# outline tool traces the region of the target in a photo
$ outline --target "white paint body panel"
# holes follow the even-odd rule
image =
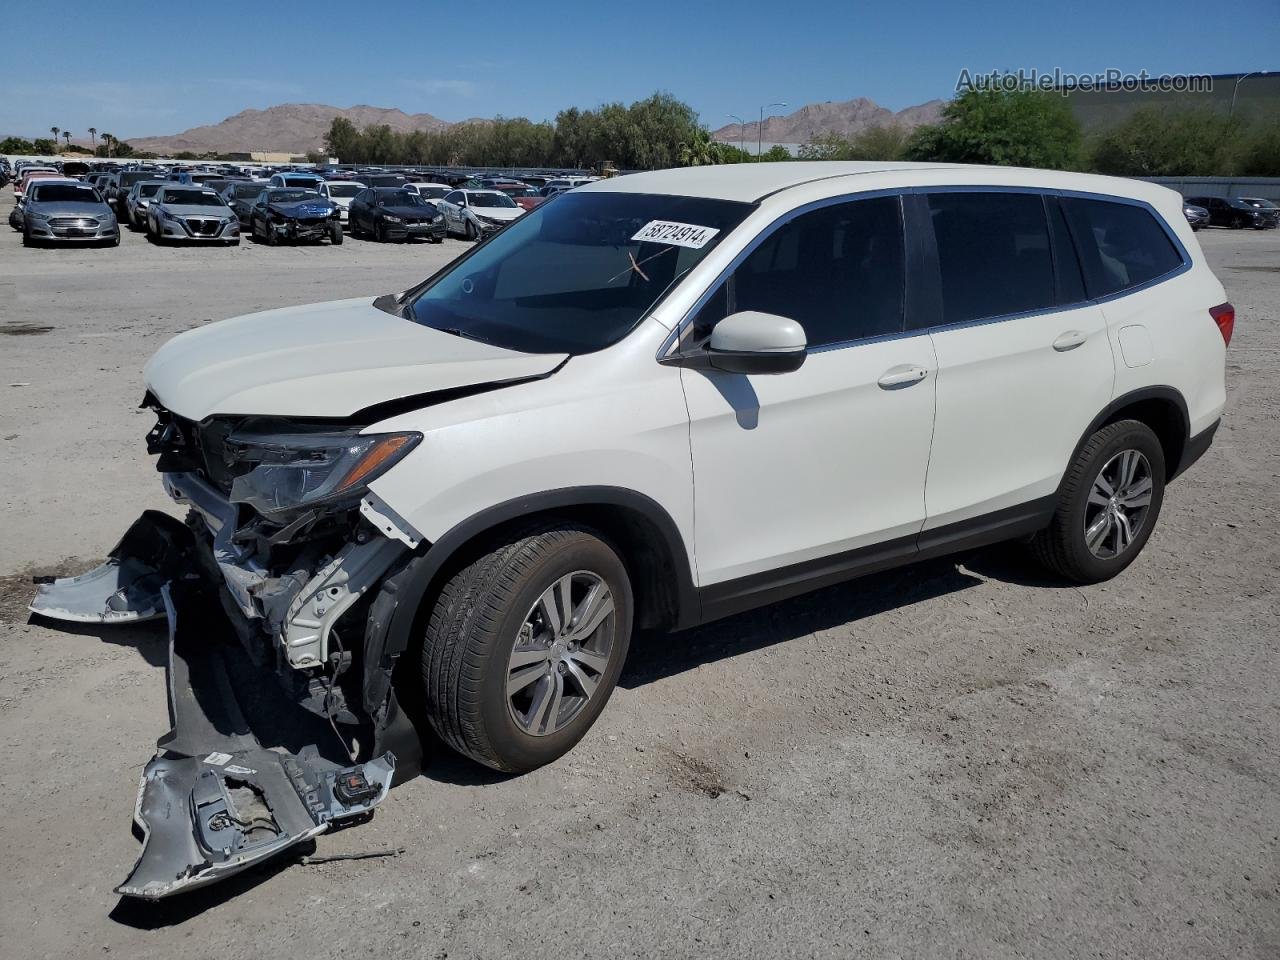
[[[937,412],[926,494],[929,529],[1048,496],[1054,492],[1080,438],[1094,418],[1113,399],[1113,360],[1103,311],[1091,304],[1070,310],[937,330],[931,335],[938,359]],[[1054,340],[1069,330],[1086,335],[1082,344],[1061,352],[1053,348]]]
[[[433,391],[544,374],[564,361],[564,354],[524,354],[442,333],[374,308],[371,297],[266,311],[234,318],[183,333],[159,349],[143,370],[147,384],[163,405],[182,416],[196,421],[213,414],[268,414],[284,416],[341,417],[377,403]]]
[[[937,370],[928,335],[815,351],[791,374],[740,376],[713,371],[685,370],[683,380],[688,403],[695,482],[699,583],[717,583],[919,532],[925,517],[924,491],[934,413],[934,377],[901,389],[883,390],[876,381],[891,367],[910,363]]]

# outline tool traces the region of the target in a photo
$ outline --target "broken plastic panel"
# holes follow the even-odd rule
[[[391,752],[362,764],[346,765],[325,759],[313,744],[294,754],[264,747],[253,733],[237,701],[244,694],[231,679],[222,653],[229,647],[207,629],[218,620],[192,613],[192,630],[179,630],[179,614],[166,586],[162,594],[170,626],[169,701],[172,729],[157,744],[159,750],[143,772],[134,816],[144,836],[141,857],[116,892],[131,897],[157,899],[214,882],[247,869],[328,830],[333,824],[366,816],[388,795],[396,761]]]
[[[165,610],[161,595],[162,586],[181,568],[179,561],[191,543],[191,532],[178,520],[157,511],[145,511],[111,551],[102,565],[80,576],[41,581],[29,608],[35,614],[57,620],[86,623],[114,623],[137,622],[164,617]]]

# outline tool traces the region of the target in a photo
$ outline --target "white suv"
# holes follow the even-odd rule
[[[402,774],[416,763],[416,742],[396,704],[408,700],[452,748],[497,770],[527,771],[565,754],[596,720],[618,679],[634,629],[680,629],[882,568],[1002,540],[1030,537],[1034,553],[1059,576],[1082,583],[1113,577],[1137,557],[1156,523],[1167,483],[1208,449],[1224,405],[1224,358],[1234,314],[1184,218],[1179,194],[1147,183],[1047,171],[938,165],[785,163],[659,171],[590,183],[539,207],[418,286],[399,294],[270,311],[193,330],[164,345],[147,367],[148,401],[160,418],[149,439],[171,496],[193,508],[188,530],[166,532],[187,565],[208,572],[242,638],[287,674],[324,689],[327,715],[367,757],[392,746]],[[110,611],[118,619],[159,609],[154,593],[139,585]],[[58,614],[60,585],[46,586],[34,609]]]

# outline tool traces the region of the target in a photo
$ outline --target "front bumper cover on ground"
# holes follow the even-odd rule
[[[31,605],[32,612],[56,619],[102,623],[136,621],[160,615],[168,618],[170,651],[166,682],[171,730],[157,741],[157,753],[143,771],[134,816],[143,836],[142,854],[118,894],[155,900],[215,882],[267,860],[340,824],[367,818],[388,793],[396,772],[396,757],[390,751],[356,764],[334,749],[336,737],[321,718],[265,688],[274,678],[247,662],[232,627],[190,563],[191,531],[166,514],[148,512],[133,525],[102,566],[86,575],[43,583]]]

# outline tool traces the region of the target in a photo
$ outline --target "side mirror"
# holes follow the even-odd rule
[[[805,332],[799,323],[786,317],[755,311],[741,311],[724,318],[713,328],[707,352],[710,367],[721,371],[743,374],[775,374],[792,372],[800,368],[805,359],[807,342]]]

